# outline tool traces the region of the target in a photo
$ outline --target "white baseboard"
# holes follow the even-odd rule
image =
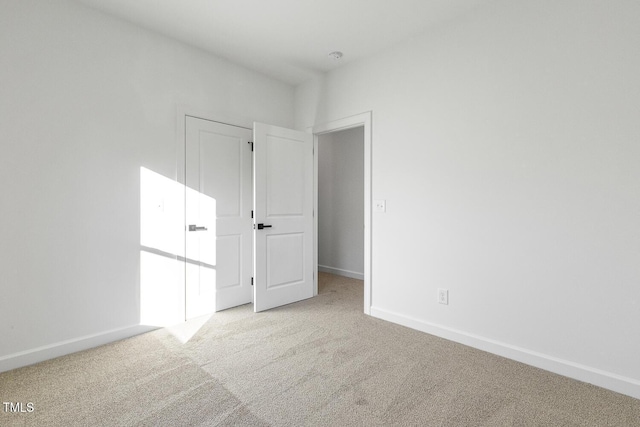
[[[133,326],[112,330],[101,333],[85,336],[56,343],[21,352],[15,353],[0,357],[0,372],[4,372],[80,351],[85,350],[120,340],[157,329],[157,327],[140,325]]]
[[[466,345],[536,367],[561,375],[640,399],[640,381],[612,373],[558,358],[472,334],[402,315],[382,309],[371,307],[371,316],[395,323],[433,335]]]
[[[318,271],[332,274],[356,279],[360,280],[364,280],[364,274],[347,270],[341,269],[320,265],[318,265]]]

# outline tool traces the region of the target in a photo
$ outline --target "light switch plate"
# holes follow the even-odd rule
[[[377,212],[386,212],[386,200],[375,200],[374,203],[374,211]]]

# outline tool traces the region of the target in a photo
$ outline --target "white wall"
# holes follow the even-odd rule
[[[76,340],[94,344],[134,333],[140,321],[140,188],[141,166],[175,181],[177,172],[177,112],[180,106],[197,111],[221,112],[226,117],[241,117],[290,127],[293,123],[294,88],[69,1],[0,1],[0,181],[2,185],[0,232],[0,371],[86,345]]]
[[[318,258],[319,270],[354,278],[363,279],[364,265],[364,129],[359,127],[352,129],[320,135],[318,139]]]
[[[333,71],[322,80],[309,82],[296,89],[296,125],[301,128],[373,110],[373,199],[387,199],[387,213],[373,213],[372,314],[640,397],[640,200],[640,55],[640,3],[635,1],[549,0],[532,2],[499,1],[372,58]],[[449,288],[450,305],[437,304],[437,288]]]

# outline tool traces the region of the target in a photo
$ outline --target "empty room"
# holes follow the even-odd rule
[[[117,425],[387,426],[640,425],[640,54],[640,3],[633,0],[409,0],[239,1],[167,0],[0,0],[0,425],[68,426]]]

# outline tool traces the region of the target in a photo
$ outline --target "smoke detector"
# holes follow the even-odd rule
[[[343,53],[339,51],[332,51],[334,52],[330,52],[328,55],[329,58],[335,61],[337,61],[341,59],[343,55]]]

